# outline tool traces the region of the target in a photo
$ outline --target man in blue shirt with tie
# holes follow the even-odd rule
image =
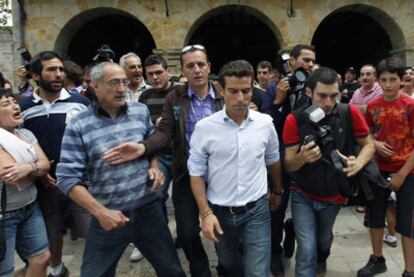
[[[202,223],[202,231],[204,236],[216,243],[216,248],[220,263],[231,276],[269,276],[269,271],[271,252],[271,234],[269,204],[272,209],[276,209],[280,204],[281,186],[281,171],[278,148],[278,139],[270,116],[248,109],[251,100],[254,75],[253,67],[246,61],[242,60],[231,61],[223,67],[219,76],[219,80],[224,89],[224,97],[225,107],[220,111],[199,121],[196,125],[190,141],[190,156],[188,162],[188,167],[191,178],[191,185],[199,210]],[[273,194],[268,194],[267,170],[271,175],[275,189]],[[243,257],[238,253],[240,242],[243,248]]]

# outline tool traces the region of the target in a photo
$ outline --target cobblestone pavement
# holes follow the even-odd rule
[[[362,215],[355,212],[355,207],[345,207],[341,209],[334,228],[334,236],[335,236],[330,258],[328,260],[328,269],[326,277],[341,277],[356,276],[356,271],[366,263],[371,252],[370,242],[368,232],[363,226],[362,221]],[[128,246],[118,265],[117,276],[122,277],[129,277],[136,276],[149,277],[156,276],[154,271],[151,266],[145,259],[135,263],[129,263],[129,256],[133,247]],[[64,255],[63,259],[70,271],[70,277],[76,277],[80,275],[79,271],[82,258],[84,244],[83,240],[71,241],[68,235],[65,239]],[[390,277],[401,276],[404,266],[400,240],[397,248],[392,248],[384,244],[384,256],[387,262],[388,272],[376,276],[383,277]],[[212,243],[203,238],[204,245],[210,258],[210,265],[213,272],[213,276],[217,276],[214,270],[217,260]],[[285,277],[294,277],[294,257],[291,259],[284,259],[285,268],[286,272]],[[172,208],[170,205],[169,210],[169,216],[170,220],[169,227],[175,238],[175,223]],[[184,269],[189,277],[188,263],[182,250],[178,250],[179,255]],[[16,255],[17,268],[21,267],[22,263]]]

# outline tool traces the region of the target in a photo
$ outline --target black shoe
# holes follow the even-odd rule
[[[324,262],[317,263],[317,277],[321,277],[325,276],[327,269],[327,265],[326,261]]]
[[[50,273],[49,272],[48,277],[68,277],[69,275],[69,271],[65,265],[63,263],[62,266],[62,270],[60,274],[58,275],[53,275]]]
[[[414,272],[410,272],[404,271],[404,274],[403,272],[402,277],[414,277]]]
[[[370,277],[383,272],[387,271],[386,265],[385,262],[385,258],[381,256],[382,257],[376,257],[373,255],[371,255],[369,260],[367,264],[362,268],[358,270],[357,275],[359,277]]]
[[[291,258],[293,255],[295,248],[295,237],[293,221],[291,218],[285,221],[284,226],[285,234],[285,238],[283,243],[284,253],[287,258]]]

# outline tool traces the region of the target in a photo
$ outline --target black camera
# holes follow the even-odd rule
[[[305,137],[303,144],[306,145],[312,141],[316,142],[314,147],[319,146],[322,153],[323,160],[332,163],[337,170],[342,172],[344,165],[342,160],[336,150],[334,137],[332,136],[332,132],[330,126],[324,122],[325,117],[325,113],[320,107],[310,106],[304,111],[312,125],[315,129],[315,133],[309,135]],[[326,159],[326,155],[329,155],[329,160]]]
[[[115,58],[115,52],[112,50],[110,48],[107,44],[104,44],[97,50],[98,56],[96,60],[98,62],[104,62],[113,61]]]
[[[20,55],[22,59],[24,64],[23,64],[26,70],[26,79],[30,79],[31,77],[30,66],[30,62],[32,58],[31,54],[30,53],[25,47],[20,47],[22,48],[18,48],[17,50]]]
[[[281,60],[283,61],[282,68],[283,66],[283,73],[287,78],[289,82],[290,88],[291,88],[290,93],[295,92],[302,91],[305,87],[306,81],[309,77],[309,73],[303,68],[299,67],[296,71],[292,72],[289,62],[290,58],[291,58],[289,54],[284,52],[281,56]]]

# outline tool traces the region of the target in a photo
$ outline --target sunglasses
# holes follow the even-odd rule
[[[204,46],[199,44],[194,44],[196,45],[190,45],[186,46],[181,50],[181,54],[183,54],[194,49],[198,50],[205,51],[205,47]]]

